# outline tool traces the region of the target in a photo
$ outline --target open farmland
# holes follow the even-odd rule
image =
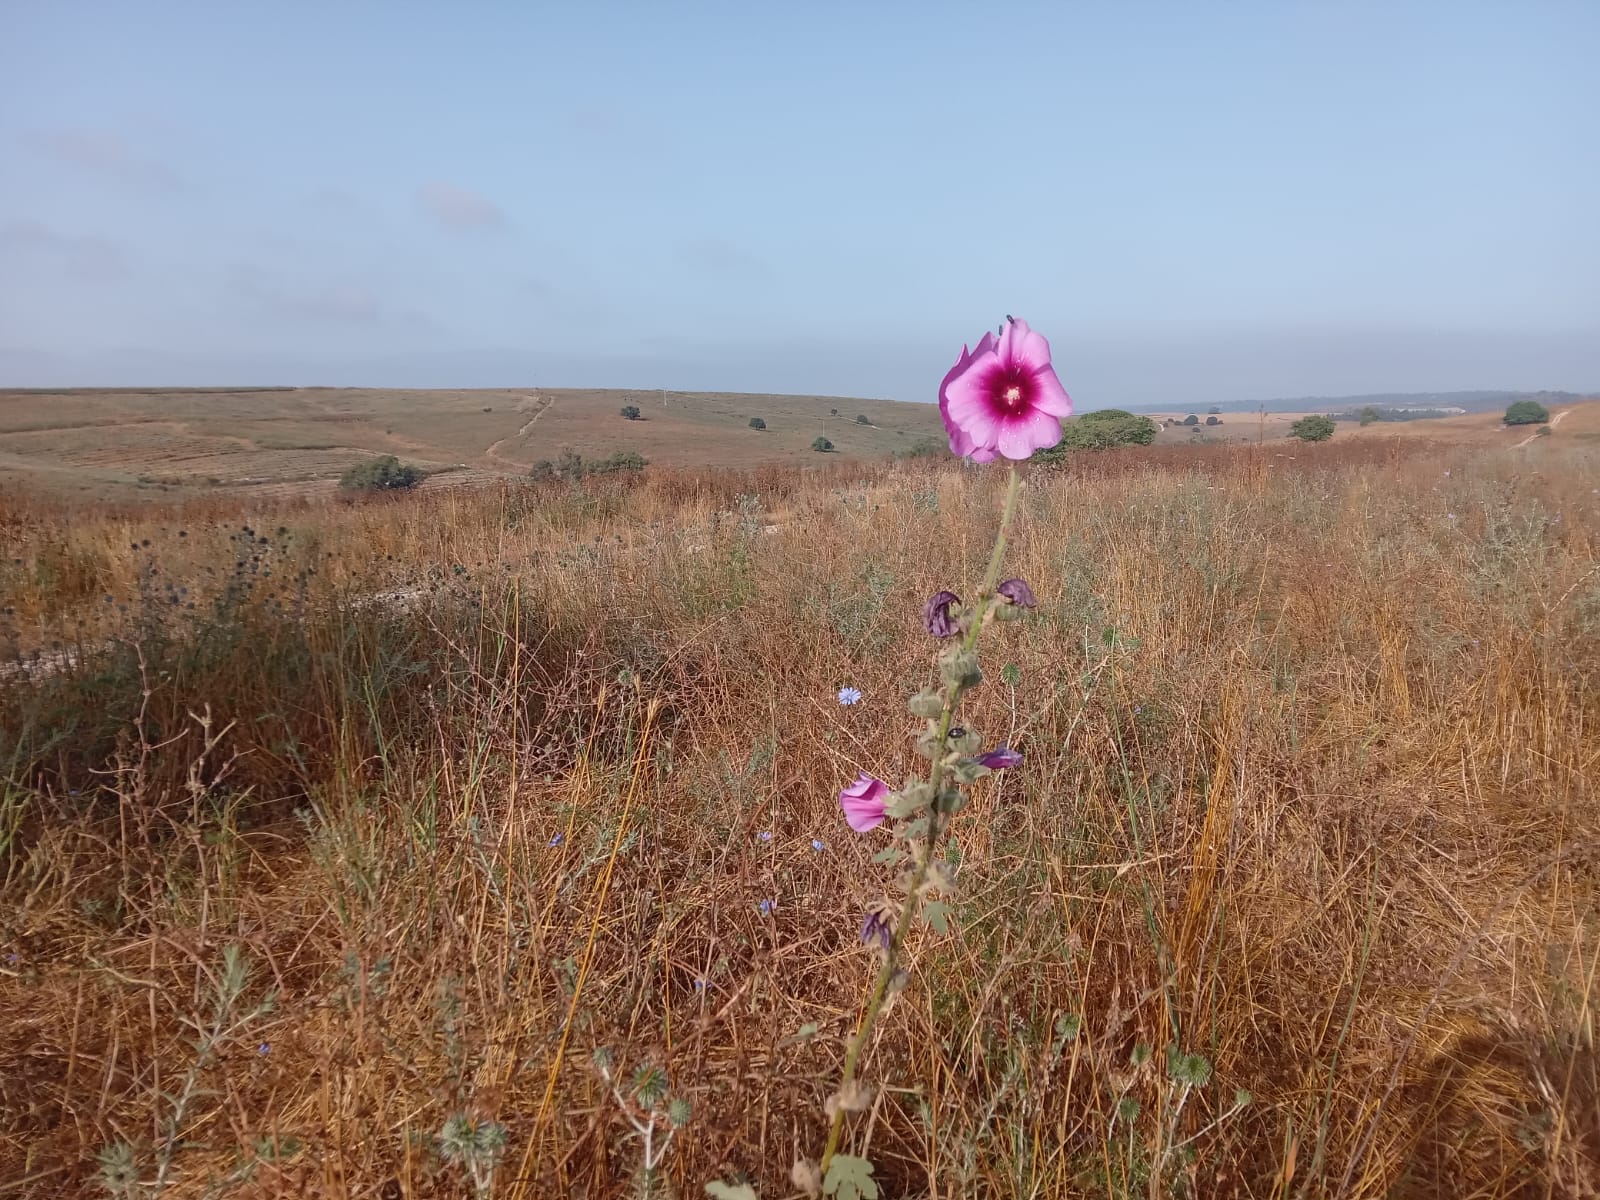
[[[884,831],[853,833],[835,795],[860,770],[897,782],[917,765],[905,702],[934,672],[921,603],[947,585],[970,595],[994,533],[1004,469],[836,461],[828,471],[665,469],[572,485],[505,482],[336,507],[217,491],[96,507],[43,495],[0,495],[0,639],[14,659],[0,701],[0,1176],[38,1194],[92,1196],[120,1150],[170,1196],[468,1196],[472,1189],[435,1138],[461,1112],[506,1131],[494,1195],[614,1197],[639,1186],[639,1150],[596,1062],[656,1067],[692,1110],[652,1176],[687,1197],[737,1174],[781,1197],[795,1153],[812,1154],[875,961],[857,938],[864,908],[894,890]],[[909,985],[880,1023],[867,1067],[874,1097],[846,1132],[887,1196],[1587,1197],[1600,1179],[1600,1062],[1595,1045],[1600,839],[1600,453],[1577,414],[1523,450],[1361,436],[1308,447],[1182,446],[1084,454],[1028,479],[1005,566],[1038,592],[1038,609],[992,630],[964,719],[1024,762],[978,782],[954,826],[949,926],[911,934]]]
[[[308,388],[267,390],[0,392],[0,482],[25,482],[83,496],[131,496],[173,490],[270,488],[312,494],[329,489],[349,465],[389,453],[448,479],[461,471],[522,476],[540,459],[554,459],[564,447],[598,459],[618,451],[637,451],[652,463],[671,466],[722,465],[740,467],[769,462],[816,462],[813,440],[827,436],[842,459],[887,457],[941,431],[935,406],[878,400],[651,391],[548,389],[440,391]],[[619,411],[626,404],[640,408],[640,420],[624,420]],[[766,421],[765,431],[749,428],[753,416]]]

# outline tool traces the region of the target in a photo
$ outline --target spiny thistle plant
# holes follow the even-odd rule
[[[939,681],[910,697],[909,711],[923,723],[914,740],[917,753],[929,763],[925,776],[915,774],[897,789],[865,772],[838,794],[848,826],[863,834],[893,820],[894,843],[873,859],[900,868],[897,897],[869,906],[860,926],[860,939],[879,957],[879,966],[856,1030],[847,1047],[839,1086],[827,1100],[828,1134],[819,1160],[801,1159],[794,1164],[791,1181],[806,1194],[835,1196],[842,1200],[876,1200],[880,1192],[869,1160],[840,1153],[847,1115],[869,1109],[874,1088],[861,1078],[864,1056],[878,1017],[911,980],[901,960],[916,919],[945,934],[956,885],[956,868],[941,856],[945,836],[967,801],[967,790],[980,779],[1021,762],[1022,754],[1004,745],[985,750],[980,732],[958,719],[963,697],[983,681],[978,652],[979,637],[996,621],[1014,618],[1036,603],[1033,591],[1021,578],[1001,578],[1007,538],[1017,507],[1022,479],[1014,463],[1062,440],[1062,419],[1071,415],[1072,403],[1052,368],[1048,340],[1010,316],[996,335],[987,332],[972,351],[966,347],[941,384],[938,400],[953,454],[982,464],[1000,457],[1012,460],[998,530],[985,574],[968,604],[953,591],[941,590],[927,601],[921,614],[928,634],[949,644],[937,656]]]
[[[646,1063],[636,1069],[624,1092],[609,1048],[602,1047],[595,1052],[594,1063],[620,1110],[639,1138],[641,1151],[640,1168],[635,1177],[635,1191],[640,1200],[669,1200],[672,1194],[670,1185],[661,1169],[661,1164],[677,1131],[689,1123],[693,1112],[689,1100],[671,1095],[665,1071],[658,1065]],[[665,1132],[657,1141],[659,1127],[665,1125]]]
[[[509,1137],[507,1126],[492,1120],[475,1118],[462,1111],[448,1117],[436,1138],[436,1147],[441,1158],[460,1167],[471,1178],[476,1196],[482,1198],[491,1195],[494,1174],[503,1159]]]

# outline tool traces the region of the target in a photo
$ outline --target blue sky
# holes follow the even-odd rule
[[[0,0],[0,384],[283,383],[437,386],[623,386],[838,393],[928,400],[959,345],[1012,312],[1051,336],[1062,380],[1084,406],[1460,388],[1600,388],[1600,3],[1501,2],[936,4],[458,3],[82,3]]]

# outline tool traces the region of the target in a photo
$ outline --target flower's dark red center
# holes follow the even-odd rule
[[[1018,414],[1031,407],[1033,396],[1033,380],[1029,374],[1013,369],[1003,369],[994,376],[992,396],[994,407],[1007,415]]]

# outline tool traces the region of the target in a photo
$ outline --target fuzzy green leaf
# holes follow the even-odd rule
[[[831,1161],[823,1185],[824,1195],[837,1196],[839,1200],[878,1200],[880,1193],[877,1185],[873,1178],[873,1165],[864,1158],[836,1154]]]
[[[759,1200],[757,1192],[748,1184],[731,1185],[716,1181],[706,1183],[704,1189],[706,1195],[714,1200]]]
[[[926,719],[936,719],[942,714],[944,702],[942,695],[934,689],[926,688],[911,697],[908,703],[908,708],[913,716]]]
[[[921,914],[926,923],[940,934],[944,935],[948,933],[948,920],[951,909],[949,905],[941,901],[931,900],[924,903]]]

